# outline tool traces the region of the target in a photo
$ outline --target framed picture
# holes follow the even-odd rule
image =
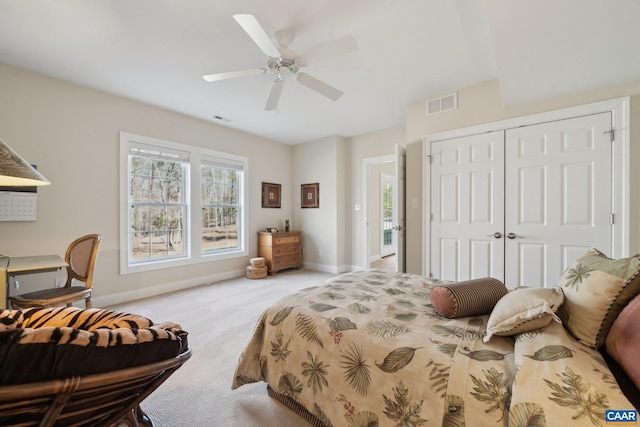
[[[301,208],[319,208],[319,183],[314,183],[310,184],[301,184]]]
[[[281,208],[281,185],[279,184],[270,183],[262,182],[262,208]]]

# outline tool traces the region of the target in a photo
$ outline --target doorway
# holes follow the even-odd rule
[[[404,272],[404,196],[404,162],[405,156],[403,147],[396,146],[396,154],[362,159],[363,179],[362,184],[363,204],[363,257],[362,264],[364,269],[376,268],[393,271]],[[383,175],[388,176],[388,191],[391,191],[390,203],[391,221],[387,219],[386,224],[384,218],[389,216],[383,207],[384,197],[383,191],[384,186]],[[385,238],[385,227],[391,230],[386,232],[388,241],[393,242],[393,249],[383,249]],[[379,264],[372,264],[378,261],[384,262]]]

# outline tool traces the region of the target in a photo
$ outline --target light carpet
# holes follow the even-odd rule
[[[167,321],[178,323],[189,333],[188,340],[193,353],[191,358],[151,395],[142,402],[141,407],[151,417],[155,427],[211,426],[238,427],[298,427],[309,425],[283,405],[268,396],[265,383],[248,384],[232,391],[231,386],[234,372],[239,355],[250,336],[256,321],[265,309],[279,299],[300,289],[315,285],[335,275],[307,270],[287,270],[263,279],[254,280],[239,278],[209,284],[174,293],[108,307],[110,309],[143,315],[157,323]]]

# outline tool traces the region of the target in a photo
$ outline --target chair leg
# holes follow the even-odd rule
[[[91,299],[90,297],[85,299],[86,308],[92,308],[92,304]]]
[[[141,408],[139,404],[131,411],[135,414],[135,415],[139,425],[149,427],[153,427],[153,423],[151,419]]]

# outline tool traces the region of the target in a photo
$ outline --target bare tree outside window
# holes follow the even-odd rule
[[[144,136],[120,132],[121,169],[120,174],[122,192],[120,196],[121,239],[120,268],[122,274],[167,268],[248,256],[246,224],[248,197],[246,177],[249,170],[249,159],[246,157]]]
[[[130,203],[131,233],[131,258],[136,261],[140,261],[179,256],[185,255],[185,250],[183,236],[186,211],[185,196],[185,163],[180,161],[172,161],[130,154],[130,192],[129,199]]]
[[[201,194],[202,216],[202,251],[207,253],[239,248],[238,239],[238,231],[240,210],[239,195],[239,175],[243,172],[233,169],[205,164],[201,166]]]

